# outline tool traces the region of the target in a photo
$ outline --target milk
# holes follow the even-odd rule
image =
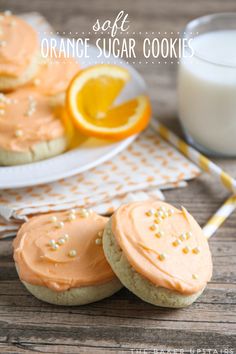
[[[199,35],[192,40],[191,45],[194,51],[193,57],[182,58],[179,68],[178,83],[178,94],[179,116],[187,136],[197,144],[209,151],[229,156],[236,156],[236,30],[220,30]]]

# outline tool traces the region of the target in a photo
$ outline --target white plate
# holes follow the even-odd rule
[[[42,161],[23,165],[8,167],[0,167],[0,189],[11,188],[16,188],[36,185],[51,182],[81,173],[94,167],[110,159],[123,150],[134,140],[136,136],[133,136],[119,142],[110,144],[100,141],[94,139],[90,139],[79,147],[52,158]],[[89,58],[86,66],[80,58],[81,67],[85,67],[97,63],[115,63],[127,68],[131,75],[131,80],[126,86],[117,100],[117,102],[121,102],[142,93],[146,92],[146,86],[144,81],[135,69],[120,59],[117,60],[113,57],[106,58],[104,57],[96,58],[100,51],[95,47],[91,45],[88,51]],[[58,42],[62,38],[55,37]]]

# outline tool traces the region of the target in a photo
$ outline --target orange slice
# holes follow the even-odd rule
[[[124,68],[114,65],[101,64],[90,67],[79,72],[71,82],[67,91],[66,106],[68,113],[72,118],[77,128],[83,133],[90,136],[106,139],[119,140],[139,132],[145,128],[149,121],[151,113],[151,108],[149,98],[143,95],[138,96],[119,105],[113,105],[115,100],[129,79],[130,77],[129,72]]]

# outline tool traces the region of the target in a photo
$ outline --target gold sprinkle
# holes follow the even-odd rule
[[[49,245],[52,246],[56,243],[54,239],[52,239],[49,241]]]
[[[192,233],[191,231],[190,231],[186,233],[186,239],[187,239],[191,238],[193,234]]]
[[[80,216],[83,217],[87,218],[89,215],[89,211],[88,210],[83,208],[83,209],[80,210]]]
[[[160,210],[156,212],[155,215],[156,216],[162,218],[164,217],[164,212]]]
[[[69,219],[70,221],[74,221],[76,219],[76,215],[74,213],[70,213],[69,215]]]
[[[70,250],[68,254],[69,257],[75,257],[77,254],[76,250],[72,249],[74,250]]]
[[[23,135],[23,131],[19,129],[18,128],[15,132],[15,136],[17,137],[21,137]]]
[[[58,220],[56,216],[51,216],[50,220],[53,222],[56,222]]]
[[[186,240],[186,234],[184,233],[182,233],[179,237],[180,240],[182,241]]]
[[[156,233],[155,236],[155,237],[160,238],[164,236],[164,232],[162,231],[160,231]]]
[[[183,248],[183,253],[187,254],[187,252],[188,254],[190,250],[188,246],[187,246]]]
[[[64,226],[64,222],[63,221],[59,221],[57,225],[58,228],[63,228]]]
[[[154,224],[150,226],[150,230],[154,231],[157,230],[157,226]]]
[[[63,237],[65,240],[68,240],[69,236],[68,234],[64,234]]]
[[[166,259],[166,255],[163,253],[161,254],[159,254],[158,258],[160,261],[164,261]]]
[[[198,275],[196,274],[192,274],[192,278],[194,279],[198,279]]]
[[[157,224],[161,223],[162,219],[161,217],[157,217],[154,221],[155,224]]]
[[[52,245],[52,248],[53,250],[57,250],[59,247],[59,245],[55,243],[55,244]]]
[[[182,242],[178,239],[177,239],[172,243],[174,247],[176,247],[180,245],[181,243]]]
[[[200,251],[199,247],[194,247],[196,248],[193,248],[192,252],[195,254],[198,254]]]
[[[59,246],[60,245],[63,245],[65,242],[66,241],[65,238],[60,238],[58,241]]]
[[[163,213],[165,214],[164,215],[163,218],[167,218],[169,215],[167,211]]]
[[[95,241],[95,242],[97,245],[101,245],[102,243],[102,239],[101,238],[97,238]]]
[[[146,212],[147,217],[148,216],[151,216],[155,214],[155,210],[151,209],[150,210]]]
[[[168,215],[171,216],[175,213],[174,209],[169,209],[168,211]]]
[[[74,213],[76,213],[76,209],[72,208],[70,211],[70,213],[76,214]]]

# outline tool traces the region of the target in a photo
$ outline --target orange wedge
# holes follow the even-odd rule
[[[74,122],[76,127],[84,134],[94,137],[106,139],[119,140],[139,132],[146,127],[149,121],[151,113],[151,108],[149,98],[143,95],[134,98],[118,105],[114,105],[115,100],[127,82],[130,78],[129,72],[124,68],[114,65],[101,64],[89,67],[81,71],[74,77],[67,90],[66,105],[67,112]]]

